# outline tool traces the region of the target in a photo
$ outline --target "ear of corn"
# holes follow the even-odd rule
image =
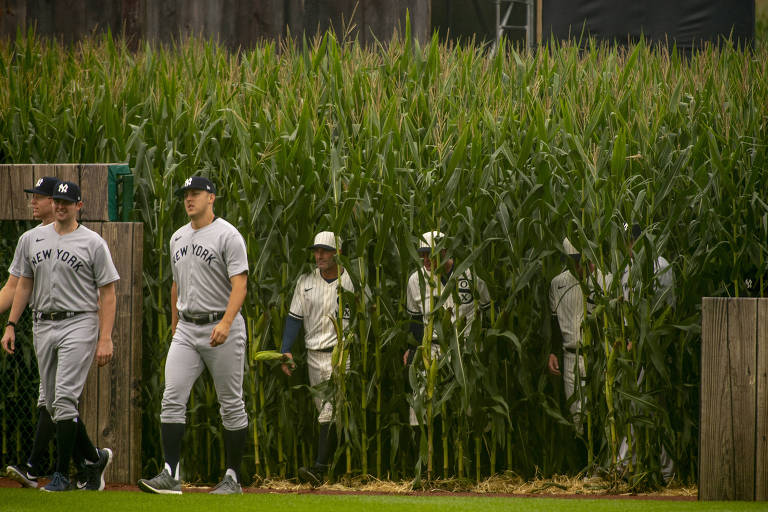
[[[684,61],[675,53],[638,46],[627,49],[558,47],[524,55],[503,47],[492,57],[476,46],[446,47],[434,39],[422,49],[407,37],[373,49],[339,41],[330,33],[303,43],[266,44],[234,54],[213,43],[189,39],[167,48],[144,44],[138,52],[106,36],[66,48],[28,33],[0,44],[0,159],[6,163],[127,161],[136,174],[136,215],[145,225],[143,440],[145,474],[153,474],[161,464],[158,417],[165,354],[170,340],[168,236],[187,220],[172,190],[192,173],[208,174],[220,187],[215,212],[234,223],[245,236],[251,269],[246,305],[251,353],[245,386],[252,432],[247,471],[264,477],[291,476],[313,460],[316,440],[312,392],[335,396],[339,443],[335,475],[369,473],[381,478],[445,475],[478,478],[507,469],[526,476],[583,469],[559,381],[546,375],[549,336],[548,285],[563,268],[556,248],[566,234],[605,273],[615,277],[588,318],[583,352],[586,362],[584,438],[592,467],[614,461],[621,438],[627,436],[636,459],[630,470],[638,485],[659,482],[657,452],[662,443],[676,461],[681,478],[695,479],[697,465],[700,298],[709,295],[745,295],[745,278],[764,279],[768,233],[767,78],[765,45],[750,52],[708,48]],[[261,356],[277,349],[296,277],[313,267],[307,248],[317,230],[332,229],[348,242],[340,260],[357,284],[358,295],[340,298],[353,309],[351,328],[340,336],[336,379],[326,388],[308,391],[302,343],[293,351],[298,369],[290,379]],[[474,325],[465,339],[439,314],[430,316],[412,368],[401,365],[408,332],[404,285],[420,263],[413,244],[417,234],[433,228],[449,234],[447,253],[488,283],[494,302],[485,327]],[[183,463],[188,480],[217,480],[223,464],[218,409],[211,380],[204,376],[193,388]],[[632,301],[622,302],[619,276],[629,261],[623,224],[640,221],[648,230],[636,253],[637,284]],[[671,261],[677,285],[674,308],[654,294],[652,263],[659,254]],[[34,376],[32,352],[22,347],[20,358],[1,358],[4,390],[20,385],[13,364],[23,364]],[[3,262],[9,260],[19,228],[3,224]],[[407,425],[408,401],[428,422],[415,437]],[[16,433],[3,414],[3,455],[12,453]],[[439,331],[440,358],[431,357],[432,329]],[[5,410],[13,406],[11,395],[1,398]],[[425,389],[413,399],[409,386]]]

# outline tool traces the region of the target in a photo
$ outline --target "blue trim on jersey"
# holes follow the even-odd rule
[[[295,318],[289,314],[286,318],[281,347],[281,353],[285,353],[290,352],[295,341],[303,324],[302,320]]]

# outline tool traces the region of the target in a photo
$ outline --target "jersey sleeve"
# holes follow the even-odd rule
[[[424,314],[422,307],[422,302],[418,274],[414,272],[408,280],[407,287],[406,308],[409,314],[413,316]]]
[[[476,287],[480,309],[484,311],[488,309],[491,301],[489,291],[487,286],[484,280],[479,277],[476,277]]]
[[[302,275],[298,280],[296,285],[291,303],[289,310],[289,316],[290,316],[298,320],[303,320],[304,315],[303,298],[301,293],[301,289],[304,278]]]
[[[554,314],[556,313],[557,305],[557,299],[555,294],[556,282],[554,278],[550,284],[549,295],[549,301],[550,311]]]
[[[24,273],[24,267],[27,259],[25,255],[26,255],[27,242],[29,238],[28,233],[30,232],[25,232],[19,239],[16,246],[13,259],[10,267],[9,268],[9,274],[18,277],[32,277],[32,268],[27,269],[29,274]]]
[[[99,239],[100,243],[99,242],[94,253],[93,267],[94,275],[94,281],[99,288],[108,284],[116,281],[120,278],[106,243],[103,239]]]
[[[174,233],[169,241],[169,251],[172,275],[173,282],[178,284],[179,280],[176,266],[174,262],[174,244],[173,240],[175,235]]]
[[[239,232],[235,231],[232,235],[227,238],[226,245],[226,262],[228,275],[230,278],[236,275],[248,272],[248,267],[247,252],[244,240],[242,236]]]

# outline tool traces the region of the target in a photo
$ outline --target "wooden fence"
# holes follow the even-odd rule
[[[88,0],[77,0],[42,2],[31,0],[0,0],[0,36],[15,36],[17,28],[36,26],[38,34],[59,37],[66,42],[75,41],[95,31],[110,29],[116,35],[122,31],[135,42],[145,40],[169,42],[180,35],[195,35],[216,39],[232,47],[251,47],[260,40],[283,38],[289,33],[295,36],[305,34],[312,35],[333,26],[338,34],[346,27],[354,27],[353,32],[362,43],[390,39],[395,28],[404,29],[406,10],[409,14],[413,36],[424,42],[430,36],[431,0],[161,0],[153,1],[131,0],[106,0],[99,2]]]
[[[58,165],[0,165],[0,220],[32,220],[23,189],[32,187],[36,180],[43,176],[53,176],[80,184],[84,205],[80,215],[84,225],[98,233],[106,240],[120,277],[116,286],[117,306],[113,335],[114,353],[112,363],[99,369],[94,362],[80,401],[80,412],[94,443],[100,447],[111,447],[116,457],[105,475],[108,482],[134,483],[141,475],[141,364],[143,224],[128,222],[108,222],[117,202],[114,191],[110,192],[110,172],[113,183],[117,172],[123,172],[127,166],[104,164]]]
[[[699,496],[703,500],[768,500],[768,299],[703,298],[702,307],[700,454]]]

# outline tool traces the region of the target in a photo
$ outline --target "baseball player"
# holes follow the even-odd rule
[[[161,407],[161,436],[165,462],[163,470],[153,478],[139,480],[138,485],[145,492],[161,494],[181,494],[179,466],[182,440],[185,428],[187,404],[192,386],[205,368],[210,372],[215,386],[224,429],[223,434],[227,469],[222,481],[214,487],[210,494],[242,494],[239,473],[248,427],[242,389],[245,359],[246,336],[245,321],[239,312],[246,296],[248,264],[245,240],[233,225],[214,214],[215,186],[206,177],[192,176],[175,193],[183,196],[184,206],[190,222],[176,231],[169,240],[173,281],[171,292],[172,325],[173,335],[165,366],[165,387]]]
[[[642,227],[638,224],[634,224],[631,229],[627,226],[629,236],[628,247],[630,258],[630,262],[623,272],[621,279],[622,291],[624,300],[631,304],[635,303],[635,298],[642,294],[642,278],[640,266],[635,264],[634,246],[643,233]],[[653,262],[653,273],[652,292],[665,306],[674,307],[675,303],[675,282],[673,270],[669,263],[664,257],[659,255]],[[661,473],[664,481],[668,483],[672,479],[674,472],[674,463],[662,444],[660,452]],[[624,435],[620,445],[618,457],[618,463],[620,467],[626,467],[629,463],[628,454],[629,450],[628,439]],[[637,382],[639,387],[645,375],[644,368],[640,368]],[[633,344],[630,340],[627,347],[629,351],[633,348]]]
[[[283,333],[281,352],[293,360],[291,349],[303,324],[310,384],[317,386],[329,380],[332,374],[332,353],[337,343],[337,334],[332,318],[339,318],[340,288],[354,293],[354,286],[348,274],[337,264],[336,257],[340,253],[341,241],[331,231],[323,231],[316,235],[312,246],[316,267],[315,271],[300,276],[296,285]],[[298,471],[299,480],[317,487],[323,483],[331,452],[330,425],[333,418],[333,404],[315,396],[314,401],[318,411],[319,435],[316,461],[311,468],[300,467]],[[342,311],[342,328],[346,330],[351,316],[351,307],[344,303]],[[283,364],[282,368],[286,375],[291,375],[293,364]]]
[[[563,377],[566,400],[570,401],[577,390],[576,379],[577,370],[582,379],[585,375],[584,358],[578,353],[583,337],[583,323],[585,311],[583,280],[587,280],[584,286],[591,286],[591,280],[587,277],[592,271],[591,265],[582,263],[581,255],[566,237],[563,241],[563,251],[572,261],[572,269],[567,269],[552,280],[549,293],[549,303],[552,314],[552,332],[555,339],[562,340],[563,362],[562,368],[554,351],[549,355],[548,370],[550,374]],[[581,386],[578,386],[579,396],[571,402],[570,410],[577,432],[582,433],[581,411],[583,400],[581,393]],[[604,277],[599,270],[595,270],[597,282],[605,289],[609,286],[610,274]],[[593,305],[587,296],[587,306],[590,311]]]
[[[45,406],[45,400],[41,383],[39,387],[38,404],[38,419],[30,457],[25,464],[7,466],[6,473],[8,477],[18,482],[24,487],[38,488],[38,477],[47,474],[43,466],[46,451],[55,434],[55,425]],[[38,180],[32,189],[25,189],[24,192],[31,194],[30,203],[32,210],[33,218],[42,222],[37,227],[44,226],[53,222],[53,201],[51,197],[58,179],[54,177],[43,177]],[[9,273],[8,279],[0,292],[0,314],[5,312],[11,307],[18,280],[20,276],[21,258],[29,238],[33,236],[34,228],[22,234],[18,241]],[[13,354],[9,346],[3,346],[8,353]]]
[[[454,260],[448,257],[444,247],[445,235],[437,231],[423,233],[418,243],[417,251],[422,258],[422,267],[410,275],[407,285],[407,311],[411,315],[410,330],[416,342],[420,344],[424,336],[425,325],[435,312],[434,307],[438,302],[444,288],[453,276]],[[477,299],[480,310],[485,311],[490,307],[491,301],[486,283],[467,269],[462,275],[456,276],[458,305],[453,295],[449,296],[441,307],[450,313],[452,324],[459,318],[464,318],[463,330],[459,333],[460,338],[466,337],[470,332],[475,315],[475,299]],[[440,356],[440,347],[437,341],[439,334],[439,322],[436,318],[432,335],[431,353],[433,359]],[[411,364],[416,349],[410,346],[403,355],[403,365]],[[410,407],[409,420],[411,426],[419,426],[419,420],[414,410]]]
[[[113,349],[111,335],[115,314],[115,283],[119,278],[105,241],[100,236],[77,222],[77,215],[83,205],[78,184],[60,180],[54,188],[54,223],[36,228],[22,250],[20,274],[2,344],[6,350],[14,351],[16,323],[28,302],[33,305],[33,337],[46,407],[54,419],[58,452],[55,472],[45,491],[65,491],[70,489],[69,466],[75,446],[84,453],[88,475],[87,488],[97,490],[104,489],[104,471],[111,461],[112,453],[109,448],[97,449],[92,445],[84,425],[79,419],[77,405],[95,354],[99,367],[111,361]]]

